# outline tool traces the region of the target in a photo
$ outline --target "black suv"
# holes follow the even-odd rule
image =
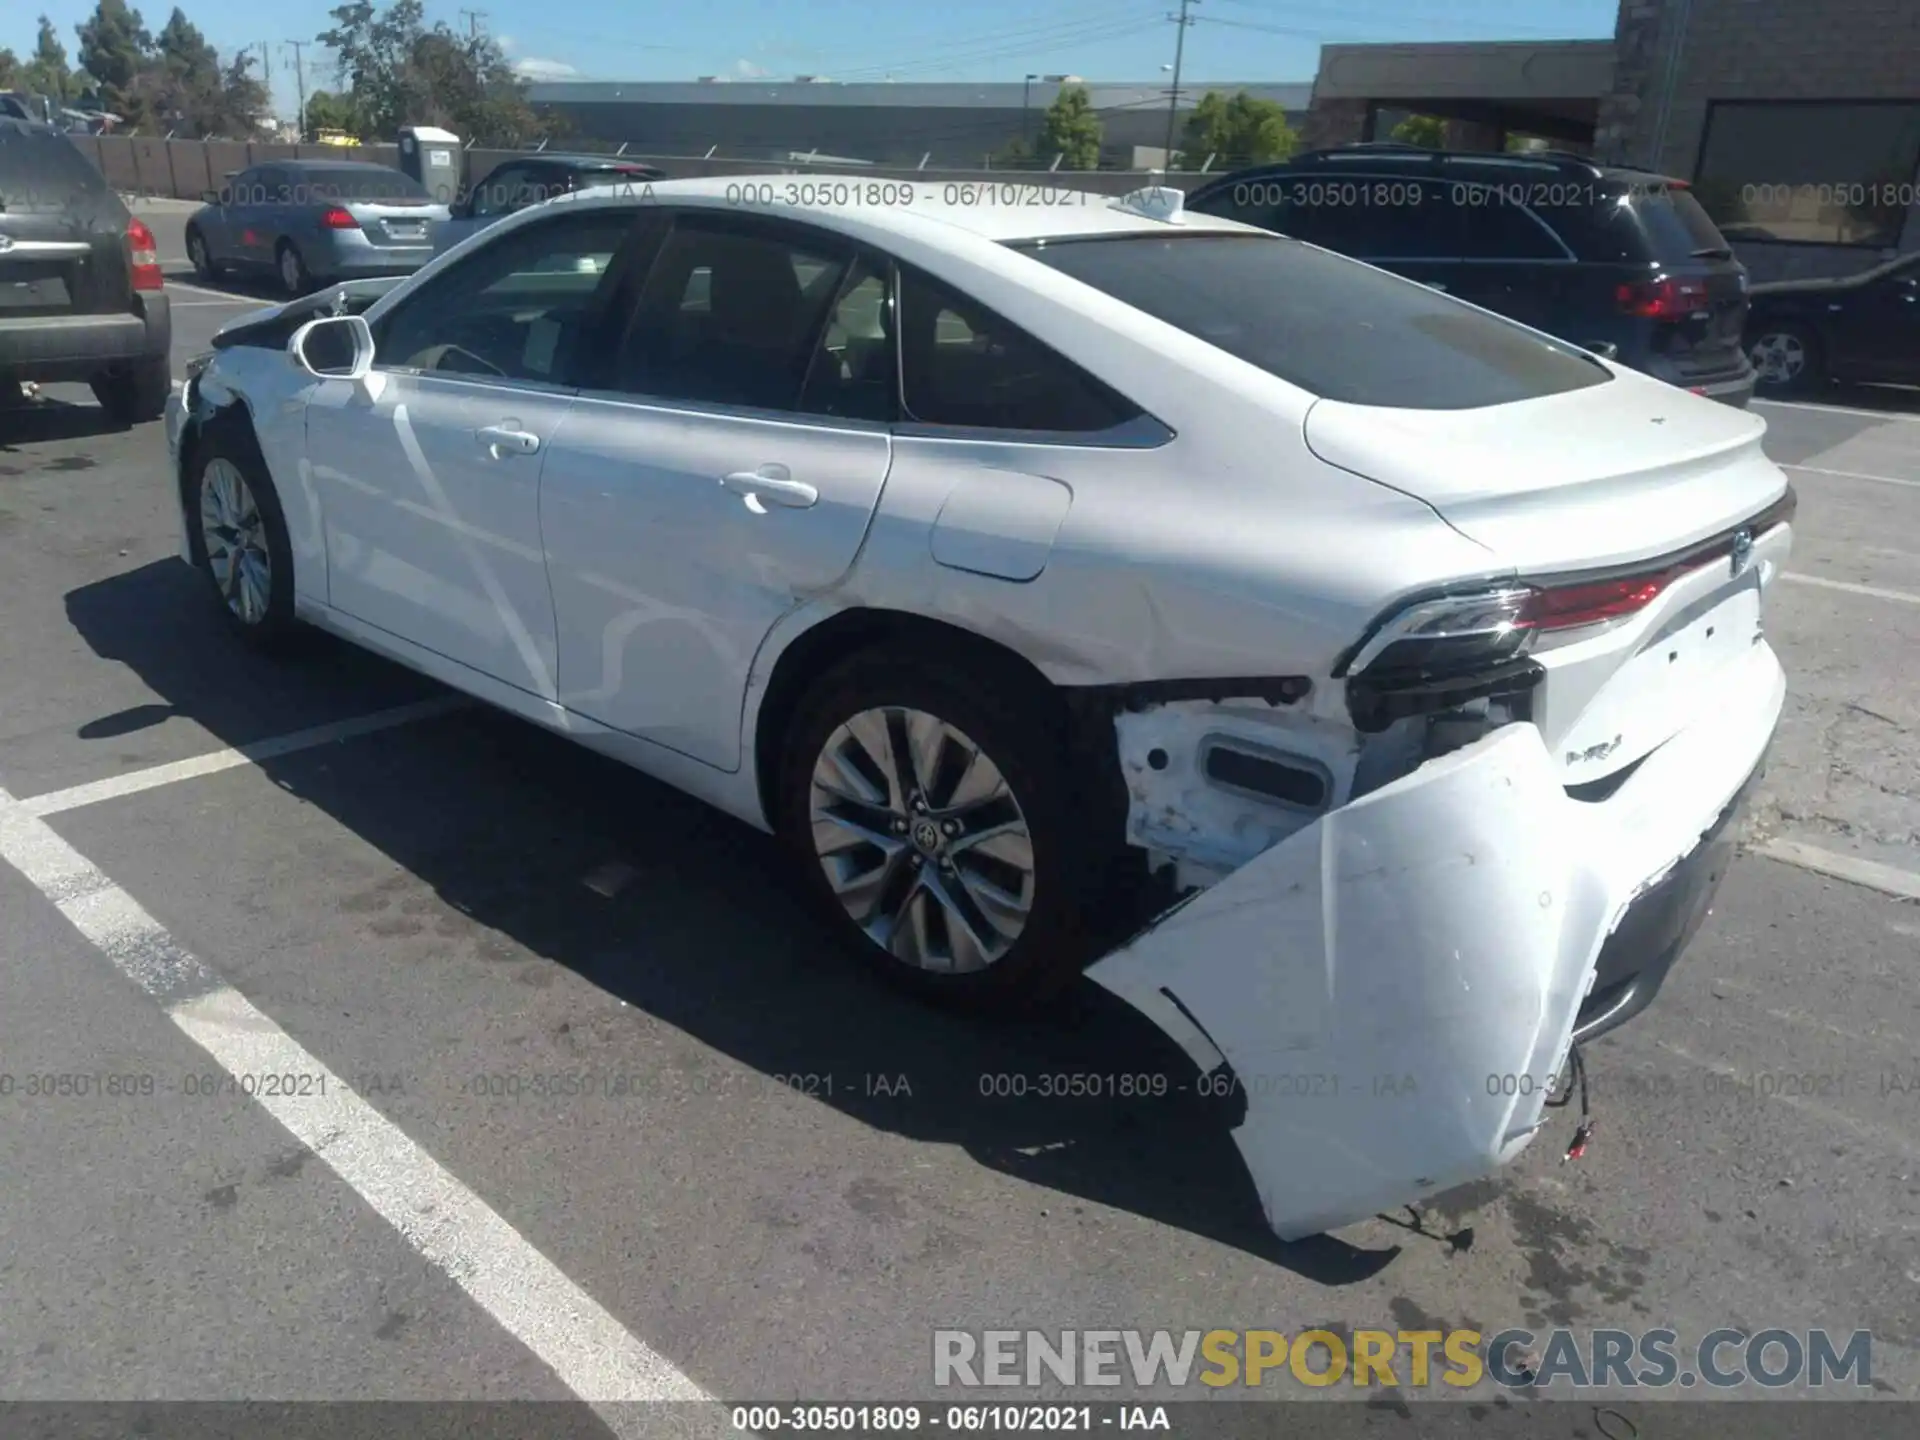
[[[0,115],[0,384],[17,386],[20,381],[86,381],[111,419],[124,425],[160,418],[170,390],[171,314],[151,230],[131,214],[100,173],[63,134],[47,126]]]
[[[1741,343],[1748,307],[1747,272],[1684,182],[1563,152],[1465,153],[1394,144],[1364,144],[1303,154],[1287,162],[1228,174],[1193,192],[1184,207],[1270,229],[1378,265],[1702,395],[1743,407],[1752,397],[1756,377]]]

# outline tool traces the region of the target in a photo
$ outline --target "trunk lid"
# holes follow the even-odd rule
[[[120,313],[131,306],[130,264],[126,236],[128,213],[97,172],[63,135],[51,132],[0,125],[0,319],[51,315]]]
[[[1783,492],[1785,477],[1761,450],[1766,421],[1752,413],[1722,405],[1620,368],[1605,385],[1471,411],[1393,409],[1322,400],[1311,406],[1304,426],[1308,446],[1323,460],[1427,502],[1455,528],[1493,551],[1500,563],[1530,574],[1599,569],[1666,554],[1708,538],[1757,513]]]
[[[1792,539],[1789,525],[1750,524],[1789,493],[1784,475],[1761,451],[1764,420],[1626,371],[1604,386],[1479,410],[1411,412],[1318,401],[1306,417],[1307,443],[1322,459],[1428,502],[1455,529],[1491,551],[1489,573],[1509,572],[1532,584],[1555,588],[1665,572],[1653,600],[1617,618],[1541,636],[1532,654],[1542,673],[1531,699],[1532,717],[1570,788],[1592,786],[1618,775],[1712,711],[1724,677],[1761,637],[1763,591],[1783,566]],[[1752,529],[1744,546],[1731,541],[1742,526]]]
[[[343,206],[358,222],[369,243],[378,246],[419,246],[431,243],[435,228],[449,220],[449,207],[426,198],[391,197],[373,201],[350,201]]]

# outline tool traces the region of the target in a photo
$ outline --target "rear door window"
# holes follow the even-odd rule
[[[1140,409],[1034,337],[977,302],[916,270],[901,266],[901,372],[905,419],[922,424],[1035,433],[1092,433],[1113,429],[1140,417]]]
[[[1559,260],[1571,258],[1559,240],[1526,205],[1517,203],[1494,187],[1463,185],[1451,187],[1450,197],[1457,211],[1459,253],[1462,259],[1522,261]]]
[[[0,204],[10,211],[63,210],[78,197],[100,198],[110,194],[101,173],[62,134],[40,129],[0,124]]]
[[[1532,399],[1606,383],[1613,377],[1603,365],[1574,347],[1366,265],[1276,237],[1191,234],[1177,237],[1152,235],[1020,245],[1036,259],[1315,395],[1356,404],[1437,410],[1468,409]]]

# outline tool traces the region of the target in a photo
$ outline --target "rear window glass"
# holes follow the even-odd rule
[[[1579,350],[1367,265],[1276,236],[1186,236],[1023,244],[1032,257],[1322,398],[1358,404],[1433,410],[1469,409],[1535,398],[1604,383],[1611,372]]]
[[[1668,262],[1684,260],[1704,252],[1723,252],[1729,249],[1727,241],[1691,191],[1665,186],[1639,190],[1632,201],[1632,208],[1653,244],[1654,258]]]
[[[360,169],[299,169],[288,172],[287,178],[292,182],[294,204],[310,201],[360,202],[401,201],[430,201],[431,197],[421,184],[399,170]]]
[[[10,210],[63,209],[75,196],[103,196],[109,192],[99,171],[64,135],[51,131],[0,122],[0,203]]]

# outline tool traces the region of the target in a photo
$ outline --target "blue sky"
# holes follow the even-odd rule
[[[599,79],[785,78],[808,73],[846,80],[1018,81],[1027,73],[1074,73],[1092,80],[1153,80],[1172,59],[1176,29],[1165,17],[1179,0],[971,0],[954,6],[868,0],[702,0],[702,4],[639,7],[625,0],[466,0],[527,73]],[[1310,80],[1322,42],[1590,38],[1612,35],[1616,0],[1199,0],[1186,42],[1185,73],[1193,80]],[[181,7],[226,57],[239,46],[272,45],[276,105],[290,116],[294,107],[293,51],[283,41],[309,40],[327,26],[330,0],[188,0]],[[77,46],[73,28],[93,9],[91,0],[14,0],[0,26],[0,42],[24,57],[32,46],[39,10],[52,17],[71,55]],[[332,85],[332,66],[323,51],[307,47],[308,89]],[[457,4],[430,0],[428,18],[468,24]],[[164,25],[171,3],[138,6],[150,30]]]

